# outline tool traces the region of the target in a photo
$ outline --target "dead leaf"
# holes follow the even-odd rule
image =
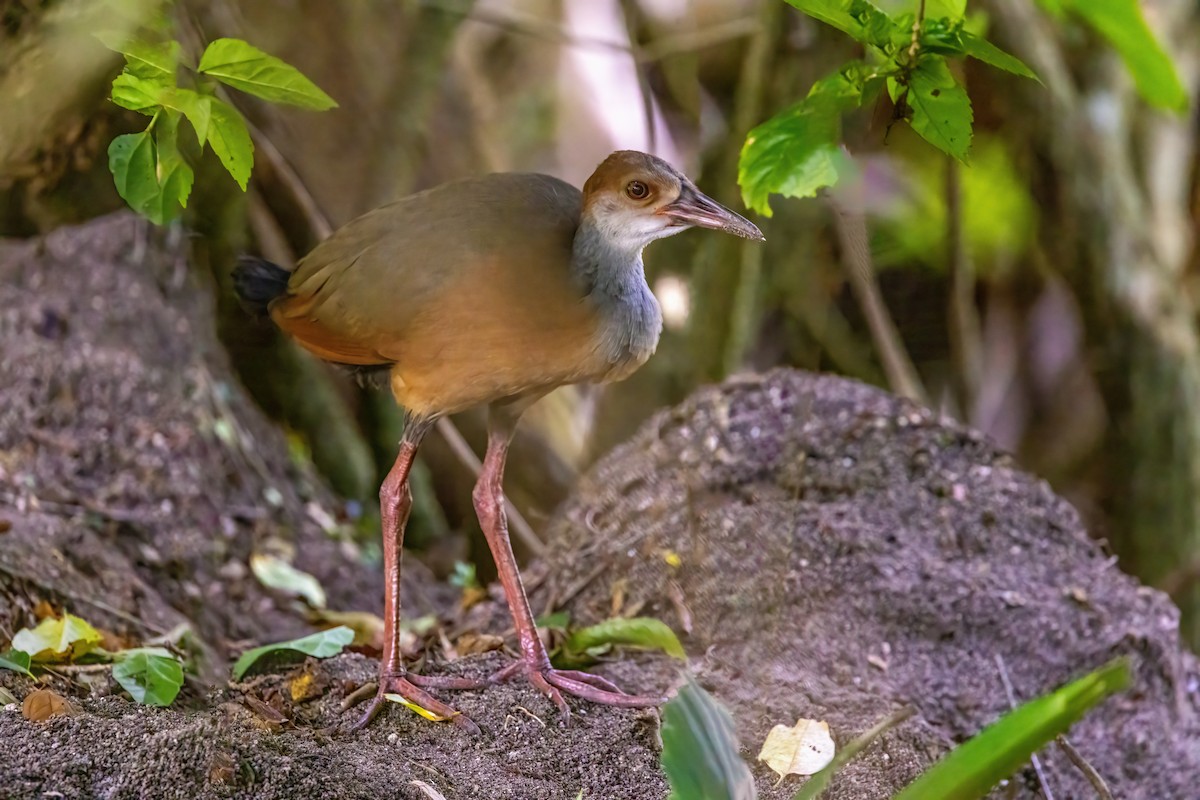
[[[0,685],[0,706],[6,706],[10,704],[15,704],[19,702],[7,689]]]
[[[74,715],[78,710],[64,697],[53,691],[45,689],[38,689],[27,695],[22,705],[22,714],[26,720],[38,722],[60,715]]]
[[[384,635],[384,620],[376,614],[360,611],[335,611],[327,609],[313,609],[308,616],[310,622],[323,627],[348,626],[355,634],[350,646],[365,647],[375,650],[382,650]]]
[[[59,615],[52,604],[43,599],[38,601],[33,610],[34,617],[39,621],[52,617],[58,617]]]
[[[466,633],[459,637],[454,647],[460,657],[470,655],[489,652],[501,649],[505,643],[503,637],[487,634]]]
[[[247,695],[241,698],[241,702],[255,713],[254,721],[269,730],[276,731],[289,719],[269,704],[252,696]]]
[[[213,754],[208,773],[208,779],[210,783],[220,785],[233,783],[237,773],[238,761],[230,754],[223,751],[218,751]]]
[[[770,731],[758,756],[758,760],[765,761],[770,768],[782,777],[789,775],[811,775],[821,770],[831,762],[835,754],[835,745],[826,722],[800,718],[793,728],[778,724]]]
[[[614,618],[620,616],[625,603],[625,599],[628,580],[625,578],[621,578],[613,582],[611,589],[611,594],[610,617]]]
[[[260,583],[269,588],[291,595],[301,597],[313,608],[324,608],[326,601],[325,593],[320,583],[315,577],[296,568],[287,561],[273,554],[265,553],[253,553],[250,558],[250,566],[251,570]]]
[[[459,603],[462,610],[467,610],[488,597],[487,590],[482,587],[474,586],[464,588]]]
[[[324,674],[313,669],[307,663],[305,666],[289,674],[287,681],[288,693],[293,703],[300,703],[322,695],[329,684],[329,680]]]

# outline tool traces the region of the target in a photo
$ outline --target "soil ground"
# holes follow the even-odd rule
[[[126,641],[139,642],[187,622],[201,654],[201,670],[172,709],[138,708],[107,680],[50,677],[51,686],[73,697],[80,713],[31,724],[14,705],[0,711],[0,798],[428,798],[424,784],[448,798],[662,800],[657,711],[624,712],[573,703],[574,723],[563,728],[548,701],[523,684],[446,695],[484,729],[478,737],[394,707],[359,734],[332,733],[344,696],[372,676],[375,661],[354,652],[228,683],[227,658],[249,644],[311,631],[298,604],[261,588],[246,567],[250,553],[280,549],[321,580],[337,610],[377,609],[379,574],[339,532],[335,500],[245,397],[213,336],[209,290],[188,274],[181,246],[124,214],[0,250],[0,525],[0,607],[0,642],[31,621],[41,600],[77,613]],[[1122,654],[1133,658],[1136,686],[1100,706],[1070,736],[1122,799],[1188,800],[1200,779],[1200,668],[1179,643],[1177,612],[1164,597],[1121,574],[1067,504],[972,432],[877,390],[836,378],[781,371],[708,389],[652,419],[588,473],[550,527],[552,557],[531,569],[535,611],[567,609],[577,625],[631,613],[658,617],[681,632],[697,679],[731,709],[748,762],[773,724],[825,718],[841,745],[904,703],[918,712],[853,761],[826,796],[839,800],[885,798],[1008,707],[997,661],[1002,661],[1020,698],[1029,698]],[[404,599],[409,616],[433,613],[453,640],[464,631],[511,634],[501,604],[486,600],[463,618],[450,591],[408,558]],[[663,691],[678,682],[679,666],[662,656],[628,653],[598,669],[632,691]],[[1042,759],[1055,798],[1091,798],[1086,782],[1054,749]],[[434,646],[425,672],[483,674],[508,659],[498,651],[443,663]],[[760,798],[789,798],[799,786],[753,763]],[[1027,769],[997,796],[1036,797],[1036,777]],[[0,670],[0,683],[19,698],[32,688],[28,680]],[[294,700],[298,677],[316,688]]]

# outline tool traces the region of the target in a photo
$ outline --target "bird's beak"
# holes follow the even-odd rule
[[[766,241],[759,228],[748,220],[711,199],[688,182],[682,186],[679,197],[674,201],[659,209],[657,213],[668,217],[680,224],[718,230],[751,240]]]

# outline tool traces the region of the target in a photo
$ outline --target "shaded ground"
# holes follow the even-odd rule
[[[319,576],[334,608],[376,608],[378,571],[326,532],[335,504],[233,383],[208,321],[210,298],[185,270],[178,246],[122,214],[0,253],[0,530],[0,634],[0,646],[47,599],[136,642],[187,620],[202,643],[215,690],[191,684],[176,709],[138,709],[108,681],[50,680],[82,708],[79,715],[30,724],[14,706],[0,711],[0,798],[78,797],[425,798],[421,780],[450,798],[662,799],[656,712],[621,712],[575,704],[576,724],[562,729],[548,702],[521,684],[448,697],[483,727],[477,738],[394,707],[363,734],[330,736],[344,696],[372,675],[374,662],[355,653],[226,685],[225,655],[247,641],[277,640],[309,630],[295,605],[260,588],[245,567],[250,553],[271,547],[295,550],[297,565]],[[651,421],[587,475],[551,527],[554,551],[533,598],[536,612],[565,607],[580,624],[621,613],[657,616],[683,632],[699,680],[732,708],[748,760],[772,725],[802,716],[827,719],[841,744],[905,702],[920,711],[849,766],[830,798],[887,798],[955,742],[979,729],[1007,707],[995,658],[1002,658],[1021,698],[1041,692],[1123,653],[1135,659],[1137,687],[1107,703],[1072,732],[1072,739],[1124,798],[1193,798],[1200,766],[1196,659],[1179,649],[1175,608],[1122,574],[1084,533],[1072,509],[974,435],[876,390],[835,378],[776,373],[707,390]],[[465,629],[504,633],[509,623],[491,602],[458,619],[450,594],[409,559],[405,603],[411,614],[439,613],[452,640]],[[661,657],[635,655],[601,669],[631,690],[663,690],[675,681],[675,667]],[[1044,758],[1055,798],[1090,798],[1083,780],[1052,750]],[[506,658],[493,652],[426,670],[482,674]],[[755,764],[761,798],[791,797],[796,778],[774,789],[774,776]],[[22,698],[31,684],[2,670],[0,683]],[[1026,773],[1014,796],[1033,797],[1034,778]],[[313,689],[293,694],[305,670]]]

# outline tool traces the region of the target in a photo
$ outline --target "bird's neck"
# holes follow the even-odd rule
[[[662,327],[661,310],[646,281],[642,258],[643,242],[623,241],[620,231],[612,230],[585,213],[575,234],[571,264],[573,275],[586,296],[600,315],[602,322],[598,332],[598,345],[620,376],[644,362],[655,350]]]
[[[593,215],[584,214],[574,238],[571,267],[574,276],[588,294],[599,300],[606,298],[621,298],[640,295],[646,285],[642,257],[643,243],[622,240],[618,231],[611,229]]]

